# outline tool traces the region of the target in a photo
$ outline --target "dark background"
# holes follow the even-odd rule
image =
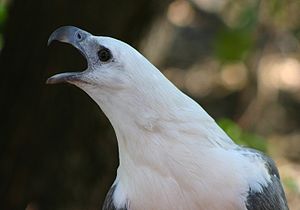
[[[253,147],[268,153],[277,161],[289,199],[291,209],[300,209],[300,168],[298,163],[300,159],[300,134],[299,130],[300,118],[300,66],[299,57],[300,2],[294,1],[246,1],[226,0],[222,1],[184,0],[144,0],[112,1],[92,0],[88,1],[68,0],[8,0],[0,2],[0,88],[1,98],[0,102],[1,122],[0,135],[0,209],[8,210],[13,209],[42,210],[47,209],[100,209],[106,193],[115,178],[118,162],[117,145],[113,129],[102,112],[92,100],[80,90],[70,85],[45,86],[46,79],[57,72],[79,70],[83,70],[86,65],[84,58],[73,48],[64,44],[55,42],[47,48],[47,40],[52,31],[63,25],[74,25],[97,35],[111,36],[127,42],[139,50],[157,66],[180,88],[203,106],[237,143]]]

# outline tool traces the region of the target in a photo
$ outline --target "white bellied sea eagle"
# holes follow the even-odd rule
[[[83,54],[87,61],[88,66],[86,70],[79,72],[60,73],[49,78],[46,82],[51,84],[65,82],[73,84],[85,91],[99,106],[108,118],[114,128],[118,142],[119,154],[119,165],[116,178],[104,201],[103,210],[288,210],[286,199],[274,161],[260,152],[236,145],[205,111],[201,106],[174,86],[161,72],[136,50],[124,42],[108,37],[94,35],[73,26],[63,26],[54,31],[49,38],[48,43],[55,40],[71,44]]]

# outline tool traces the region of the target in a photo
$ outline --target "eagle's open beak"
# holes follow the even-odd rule
[[[62,26],[53,32],[50,36],[48,40],[48,45],[50,45],[52,41],[56,40],[62,42],[70,44],[79,50],[84,56],[86,59],[86,54],[81,44],[88,36],[91,36],[91,34],[76,27],[72,26]],[[63,73],[57,74],[47,79],[46,83],[48,84],[65,83],[65,82],[72,83],[79,81],[80,81],[80,77],[82,76],[82,72],[69,72],[67,73]]]

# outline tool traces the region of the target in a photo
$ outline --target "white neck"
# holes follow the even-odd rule
[[[138,196],[137,187],[150,180],[158,183],[149,183],[159,185],[163,183],[170,183],[165,187],[166,191],[171,191],[174,184],[158,177],[173,177],[182,174],[180,179],[188,175],[183,172],[173,170],[181,170],[187,173],[186,168],[194,168],[203,165],[203,174],[198,176],[206,176],[210,174],[204,171],[212,158],[208,149],[221,148],[232,148],[237,147],[232,141],[206,112],[194,101],[179,90],[156,69],[152,64],[148,63],[148,68],[154,68],[142,73],[136,71],[137,77],[142,79],[132,81],[132,86],[116,91],[108,91],[97,87],[87,89],[83,88],[97,103],[106,115],[113,126],[116,133],[119,149],[119,159],[120,163],[117,178],[118,186],[123,188],[122,192],[133,199],[138,200],[135,196]],[[148,195],[150,189],[139,189]],[[193,164],[189,166],[182,168],[185,164]],[[181,186],[176,191],[180,191]],[[155,196],[156,192],[151,193]],[[138,69],[136,65],[134,69]],[[151,203],[155,203],[154,199]],[[121,203],[125,201],[118,201]]]

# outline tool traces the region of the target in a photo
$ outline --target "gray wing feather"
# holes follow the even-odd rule
[[[258,192],[253,190],[249,187],[246,206],[248,210],[289,210],[287,203],[285,194],[283,188],[281,184],[279,173],[274,161],[270,158],[262,153],[256,150],[243,148],[245,155],[254,155],[251,157],[259,158],[264,162],[269,173],[271,177],[271,182],[266,186],[262,186],[262,191]]]

